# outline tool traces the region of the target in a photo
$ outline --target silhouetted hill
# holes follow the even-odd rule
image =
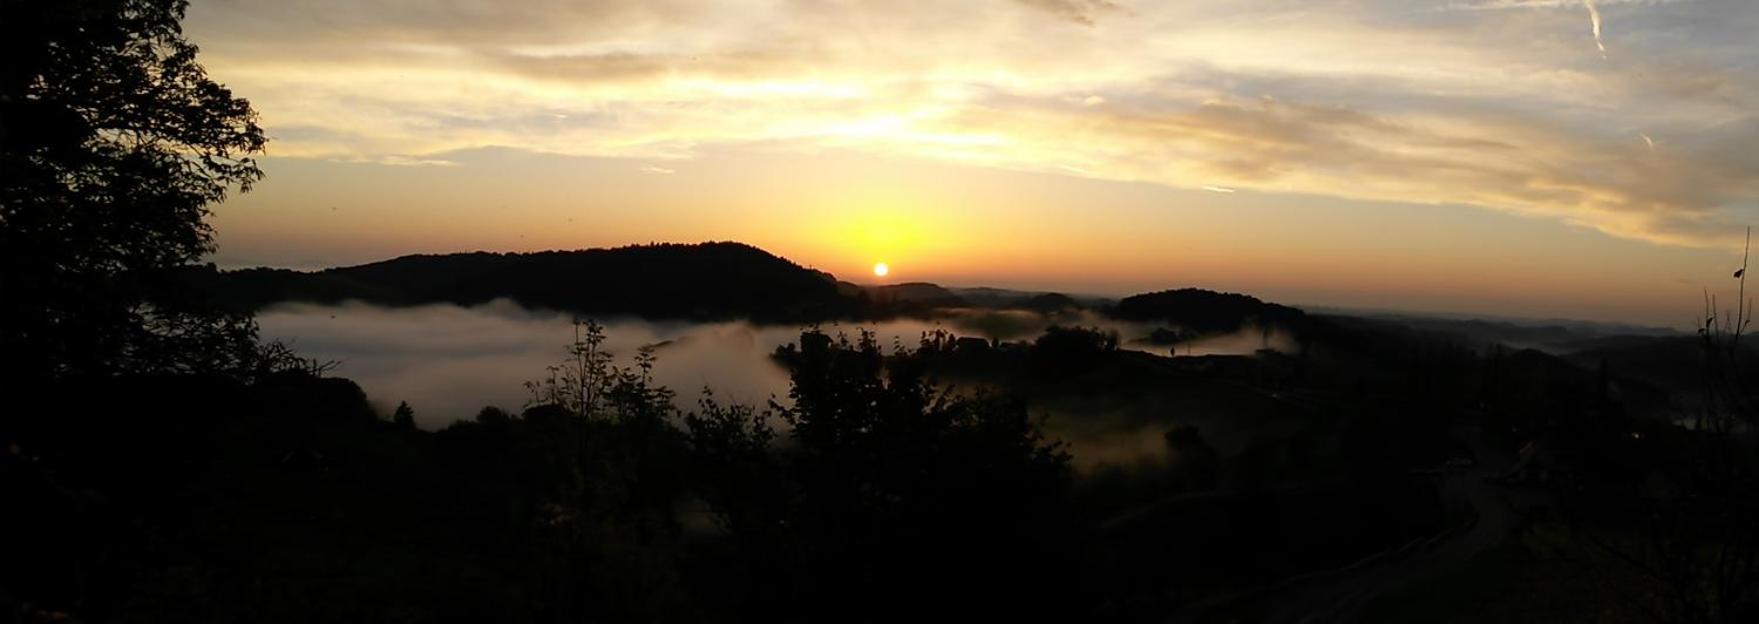
[[[505,297],[528,307],[552,308],[587,314],[626,314],[654,318],[711,319],[745,317],[761,320],[805,320],[850,314],[857,308],[854,300],[839,293],[838,285],[830,274],[811,270],[754,247],[729,241],[694,244],[657,244],[604,249],[526,253],[470,253],[406,256],[376,263],[311,272],[270,269],[252,269],[207,276],[219,296],[249,310],[284,301],[327,303],[354,300],[387,305],[446,303],[470,305]]]
[[[891,285],[869,286],[864,289],[875,303],[908,303],[943,307],[960,306],[968,304],[965,300],[948,289],[935,284],[924,282],[911,282]]]
[[[1122,299],[1113,310],[1113,316],[1120,319],[1141,322],[1165,322],[1198,333],[1216,333],[1236,331],[1249,324],[1290,325],[1305,317],[1300,309],[1265,302],[1247,295],[1232,293],[1221,293],[1197,288],[1186,288],[1137,295]]]
[[[1587,369],[1604,369],[1613,375],[1640,380],[1680,397],[1684,407],[1693,407],[1692,402],[1700,398],[1705,382],[1705,343],[1701,336],[1683,334],[1674,336],[1637,336],[1629,335],[1605,336],[1573,344],[1574,349],[1564,357]],[[1745,357],[1753,357],[1759,350],[1749,342],[1739,346]]]
[[[1024,300],[1018,304],[1019,308],[1042,312],[1057,312],[1070,309],[1076,309],[1081,307],[1078,301],[1071,297],[1060,293],[1046,293]]]
[[[880,317],[904,314],[922,314],[941,308],[955,308],[969,306],[968,302],[951,291],[938,285],[924,282],[911,282],[898,284],[871,286],[862,286],[860,297],[865,316]]]
[[[1557,319],[1516,319],[1486,318],[1365,311],[1334,311],[1340,315],[1382,321],[1406,326],[1413,329],[1454,335],[1476,347],[1498,344],[1513,348],[1534,348],[1556,354],[1572,353],[1605,345],[1604,340],[1644,342],[1651,338],[1677,338],[1685,335],[1671,329],[1623,324]]]
[[[1113,300],[1088,296],[1074,297],[1062,293],[1039,291],[1027,291],[987,287],[952,287],[947,289],[974,307],[1006,309],[1018,309],[1053,312],[1071,308],[1100,307],[1112,305]]]

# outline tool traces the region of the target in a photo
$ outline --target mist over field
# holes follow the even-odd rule
[[[337,306],[291,304],[279,306],[258,316],[264,336],[287,341],[309,357],[338,362],[336,373],[358,381],[381,410],[406,400],[415,408],[419,425],[433,429],[472,416],[486,404],[518,411],[530,397],[523,384],[546,377],[546,367],[561,363],[574,336],[570,314],[529,310],[503,300],[475,307],[444,305],[392,308],[353,303]],[[699,390],[708,385],[724,400],[761,404],[773,394],[786,395],[787,373],[763,356],[795,332],[781,328],[761,329],[745,323],[702,324],[605,318],[608,348],[624,366],[642,345],[661,344],[655,375],[659,382],[679,392],[681,402],[693,404]]]
[[[528,309],[504,299],[478,306],[434,305],[394,308],[353,302],[340,305],[280,304],[257,315],[265,338],[288,342],[304,356],[338,363],[333,374],[359,382],[376,409],[388,415],[401,401],[411,404],[418,425],[431,431],[470,418],[487,405],[517,412],[531,399],[524,383],[544,379],[547,367],[563,362],[573,335],[572,314]],[[686,411],[695,409],[704,389],[712,390],[717,401],[765,407],[771,399],[788,404],[789,373],[771,357],[778,347],[797,341],[807,326],[761,325],[743,321],[705,323],[625,318],[597,319],[606,329],[606,345],[621,366],[629,366],[636,351],[644,345],[658,345],[654,380],[676,392],[676,405]],[[914,347],[924,334],[937,331],[1007,342],[1030,342],[1052,325],[1094,327],[1120,334],[1119,348],[1168,356],[1172,348],[1147,341],[1153,326],[1110,319],[1089,311],[1045,312],[959,308],[935,311],[933,318],[817,324],[818,328],[832,335],[873,331],[880,346]],[[1143,423],[1126,408],[1085,409],[1078,423],[1053,404],[1036,409],[1052,434],[1070,445],[1078,467],[1157,460],[1165,451],[1157,433],[1166,422]],[[1281,329],[1268,334],[1250,327],[1241,331],[1198,339],[1177,346],[1179,356],[1248,354],[1263,348],[1292,352],[1295,342]]]
[[[376,405],[387,412],[402,400],[411,404],[422,427],[435,429],[472,416],[486,404],[517,411],[530,397],[522,384],[544,378],[546,367],[562,362],[573,333],[568,313],[527,309],[504,299],[478,306],[434,305],[398,308],[355,303],[332,306],[296,303],[278,305],[258,315],[264,338],[287,341],[308,357],[337,362],[336,374],[359,382]],[[641,345],[659,344],[655,380],[677,392],[681,408],[691,408],[706,386],[722,401],[763,406],[771,397],[787,400],[788,373],[770,358],[777,347],[796,341],[806,326],[758,325],[743,321],[708,323],[612,318],[597,320],[606,327],[607,345],[625,367]],[[935,318],[821,324],[817,327],[831,334],[872,331],[881,345],[915,346],[923,334],[938,330],[1002,341],[1029,341],[1053,324],[1095,327],[1119,332],[1121,348],[1167,355],[1169,348],[1143,341],[1153,328],[1142,324],[1119,322],[1086,312],[1052,315],[1016,310],[956,309],[937,313]],[[1254,328],[1179,345],[1179,355],[1246,354],[1261,348],[1292,349],[1292,341],[1280,331],[1267,340]]]

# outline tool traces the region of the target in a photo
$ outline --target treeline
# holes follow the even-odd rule
[[[254,269],[220,272],[208,267],[190,267],[185,277],[236,308],[252,310],[283,301],[330,303],[353,300],[386,305],[446,303],[473,305],[504,297],[529,307],[565,310],[584,315],[620,314],[656,318],[711,320],[742,318],[775,322],[805,321],[840,317],[856,313],[853,300],[841,294],[834,278],[741,243],[716,242],[695,244],[654,244],[605,249],[524,253],[472,253],[408,256],[364,265],[305,272],[280,269]]]
[[[376,415],[354,383],[290,370],[249,382],[223,377],[108,378],[47,390],[1,433],[12,447],[0,460],[13,514],[4,514],[0,604],[28,618],[153,621],[228,620],[271,621],[879,621],[935,613],[1036,619],[1079,613],[1086,599],[1079,581],[1080,533],[1069,502],[1068,456],[1043,437],[1022,403],[999,398],[952,396],[927,382],[921,357],[909,352],[884,356],[869,335],[852,342],[807,332],[794,352],[792,404],[764,409],[719,404],[707,395],[691,414],[678,413],[670,390],[651,384],[647,355],[623,368],[601,349],[602,334],[593,325],[550,377],[532,385],[533,404],[516,414],[494,408],[430,434]]]
[[[1058,328],[1020,350],[970,349],[950,334],[932,333],[910,349],[883,348],[867,333],[848,338],[809,331],[775,353],[793,381],[788,400],[765,406],[727,405],[706,394],[685,412],[672,391],[652,383],[653,350],[613,359],[598,326],[587,324],[566,359],[530,385],[531,403],[516,413],[494,407],[430,433],[414,428],[416,406],[378,414],[352,382],[321,377],[323,366],[287,367],[253,376],[128,376],[63,381],[33,391],[0,433],[11,449],[0,461],[0,476],[22,513],[0,519],[0,546],[13,555],[0,568],[1,603],[28,618],[92,620],[411,621],[889,621],[933,613],[951,617],[1029,621],[1148,619],[1215,587],[1242,587],[1355,557],[1437,528],[1440,519],[1422,486],[1403,479],[1406,463],[1371,464],[1323,487],[1301,480],[1325,454],[1290,455],[1284,443],[1243,453],[1217,452],[1194,426],[1168,426],[1168,462],[1083,476],[1074,473],[1066,447],[1046,436],[1024,393],[959,391],[933,380],[970,365],[1035,385],[1105,390],[1088,379],[1164,358],[1117,350],[1116,336],[1090,329]],[[1343,433],[1346,449],[1408,442],[1372,427]],[[1130,383],[1168,384],[1178,373],[1164,370]]]
[[[1263,301],[1251,296],[1234,293],[1223,293],[1195,288],[1184,288],[1136,295],[1121,299],[1112,311],[1114,317],[1124,320],[1147,322],[1165,322],[1195,334],[1227,333],[1240,330],[1250,325],[1290,327],[1299,323],[1304,317],[1303,310]]]
[[[18,417],[0,423],[0,484],[20,513],[0,517],[0,605],[24,618],[81,620],[716,621],[882,621],[933,614],[982,619],[1148,621],[1442,533],[1474,513],[1445,503],[1434,483],[1414,472],[1470,452],[1474,438],[1504,450],[1537,444],[1547,449],[1559,512],[1533,520],[1552,536],[1542,547],[1575,555],[1600,553],[1575,535],[1615,536],[1639,547],[1683,532],[1644,537],[1622,520],[1584,515],[1584,510],[1640,511],[1633,487],[1692,465],[1671,457],[1702,436],[1632,416],[1618,378],[1532,351],[1475,352],[1429,338],[1325,322],[1330,339],[1301,354],[1168,358],[1118,349],[1117,336],[1094,329],[1056,328],[1021,348],[996,349],[935,332],[907,350],[809,330],[774,354],[791,374],[790,400],[766,406],[725,405],[706,393],[690,410],[652,380],[653,350],[613,359],[597,326],[585,325],[568,358],[530,386],[531,401],[516,413],[492,407],[431,433],[413,427],[418,406],[377,413],[354,383],[322,377],[321,364],[287,365],[253,374],[65,378],[20,394]],[[1162,406],[1120,422],[1165,446],[1165,461],[1111,464],[1078,473],[1031,406],[1051,398],[1097,395]],[[1702,520],[1672,519],[1699,529],[1700,546],[1728,546],[1738,513]],[[1543,597],[1612,615],[1634,613],[1606,593]],[[1514,611],[1504,619],[1536,619],[1532,596],[1474,597]],[[1497,569],[1453,580],[1456,588],[1489,588],[1513,571]],[[1262,426],[1244,443],[1214,437],[1232,420]],[[1236,597],[1209,615],[1250,618],[1258,604]],[[1600,592],[1653,590],[1654,584],[1623,579],[1594,587]],[[1069,416],[1076,427],[1118,417],[1096,411]],[[1696,582],[1702,575],[1675,571],[1669,582]],[[1559,566],[1550,549],[1527,555]],[[964,392],[934,381],[970,381]]]
[[[309,272],[266,268],[220,271],[210,266],[188,266],[182,273],[186,284],[239,312],[250,312],[280,302],[338,303],[351,300],[383,305],[455,304],[472,306],[503,297],[528,307],[556,309],[586,316],[625,315],[656,319],[726,320],[749,319],[758,322],[795,323],[933,315],[939,309],[975,307],[1020,310],[1052,315],[1086,307],[1121,320],[1163,325],[1166,344],[1249,328],[1298,330],[1305,315],[1301,310],[1242,295],[1191,288],[1133,295],[1112,306],[1082,302],[1063,294],[972,289],[969,297],[939,285],[922,282],[864,286],[839,281],[830,274],[809,269],[755,247],[732,241],[691,244],[658,244],[584,250],[525,253],[467,253],[407,256],[369,264]]]

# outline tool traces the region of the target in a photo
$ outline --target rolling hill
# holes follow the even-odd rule
[[[626,314],[649,318],[708,319],[745,318],[772,321],[810,320],[854,313],[855,302],[839,292],[837,281],[827,273],[811,270],[752,246],[728,241],[693,244],[656,244],[603,249],[525,253],[478,252],[437,255],[412,255],[363,265],[308,272],[263,268],[198,275],[206,289],[240,308],[257,309],[279,302],[337,303],[348,299],[383,305],[416,305],[438,303],[470,305],[505,297],[527,307],[556,309],[586,314]]]

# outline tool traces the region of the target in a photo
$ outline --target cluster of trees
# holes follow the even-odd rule
[[[693,414],[676,413],[672,393],[651,383],[652,354],[639,354],[633,367],[619,369],[602,349],[602,330],[589,323],[567,364],[533,387],[535,405],[514,419],[495,413],[438,432],[435,442],[457,461],[494,463],[514,449],[485,447],[493,440],[542,439],[550,448],[521,456],[553,462],[554,469],[518,479],[559,484],[538,507],[550,515],[538,522],[578,538],[582,550],[648,544],[639,568],[597,577],[572,595],[593,608],[628,603],[629,597],[589,600],[606,579],[661,573],[642,587],[673,582],[686,589],[643,607],[643,615],[687,605],[740,619],[889,619],[936,608],[943,613],[1032,615],[1075,605],[1078,540],[1066,495],[1070,477],[1066,455],[1044,439],[1022,403],[992,397],[952,395],[927,382],[921,356],[911,350],[885,355],[869,334],[852,341],[807,331],[790,353],[791,401],[764,409],[719,403],[706,394]],[[713,522],[691,534],[679,523],[680,506],[690,500]],[[1020,591],[1040,598],[1029,603],[1019,600]],[[695,568],[705,579],[680,571]]]
[[[2,430],[12,448],[0,461],[0,476],[16,509],[1,526],[0,607],[28,618],[175,620],[452,619],[642,621],[883,621],[926,613],[1035,619],[1083,613],[1088,594],[1079,581],[1082,534],[1070,504],[1068,456],[1042,435],[1020,401],[950,394],[929,382],[915,350],[884,354],[867,334],[852,342],[807,331],[793,352],[791,404],[763,409],[721,404],[706,394],[694,412],[680,412],[669,389],[653,384],[649,351],[623,366],[602,349],[602,329],[586,323],[568,361],[531,386],[532,402],[517,414],[486,407],[477,417],[430,433],[409,426],[415,411],[405,403],[387,420],[376,414],[353,383],[290,370],[248,382],[216,376],[129,377],[83,382],[106,397],[65,406],[48,396]]]
[[[1237,331],[1249,325],[1288,327],[1297,326],[1306,317],[1302,310],[1266,302],[1247,295],[1232,293],[1222,293],[1196,288],[1184,288],[1130,296],[1120,300],[1112,312],[1116,318],[1133,321],[1170,323],[1182,329],[1199,334],[1224,333]]]

